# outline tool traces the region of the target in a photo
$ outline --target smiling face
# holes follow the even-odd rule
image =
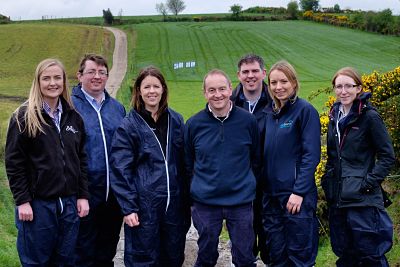
[[[295,85],[292,84],[288,78],[282,71],[278,70],[272,70],[270,73],[269,78],[269,82],[270,90],[273,94],[274,97],[280,101],[281,106],[283,106],[286,101],[292,96],[294,95],[295,91]]]
[[[60,66],[54,65],[45,69],[40,75],[39,80],[40,90],[44,101],[50,105],[52,104],[56,104],[60,95],[63,93],[64,87],[64,80],[63,71]]]
[[[106,83],[108,79],[107,69],[105,66],[99,65],[95,62],[91,60],[87,60],[85,63],[85,67],[82,72],[77,73],[78,78],[81,83],[84,90],[90,95],[95,98],[102,94],[104,91]]]
[[[354,101],[357,97],[360,92],[361,92],[362,88],[360,85],[356,86],[356,82],[350,77],[345,75],[338,75],[335,80],[334,84],[335,90],[334,88],[335,92],[338,102],[339,100],[344,107],[347,113],[350,109]]]
[[[217,74],[212,74],[207,77],[204,82],[204,95],[208,103],[211,108],[217,115],[226,116],[230,108],[230,97],[232,94],[232,89],[230,84],[228,80],[221,74],[215,73]]]
[[[145,109],[154,113],[158,111],[162,95],[164,91],[161,83],[159,79],[153,76],[146,76],[141,83],[140,88],[140,94],[145,106]]]
[[[261,93],[262,87],[262,83],[266,76],[266,71],[265,69],[261,69],[260,64],[256,61],[249,63],[243,63],[240,67],[240,69],[237,74],[238,78],[243,86],[244,90],[250,92],[254,92],[256,91]]]

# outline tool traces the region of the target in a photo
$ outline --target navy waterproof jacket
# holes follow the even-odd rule
[[[327,144],[327,157],[326,172],[321,181],[328,202],[331,207],[341,208],[342,207],[359,207],[374,206],[380,208],[384,206],[382,191],[380,185],[389,172],[394,163],[395,159],[392,143],[389,135],[382,119],[374,108],[367,101],[371,93],[364,93],[355,100],[349,113],[342,121],[340,139],[338,138],[337,123],[340,102],[335,103],[330,112],[330,120],[328,125]]]
[[[319,114],[311,104],[304,100],[297,97],[296,98],[288,100],[279,112],[274,112],[272,108],[273,102],[265,108],[265,134],[263,176],[264,193],[271,196],[287,195],[293,193],[300,196],[304,196],[308,193],[312,192],[316,190],[315,178],[314,174],[317,166],[320,160],[320,133],[321,129],[320,125]]]
[[[85,150],[87,155],[88,163],[88,169],[89,191],[91,196],[90,203],[92,207],[96,206],[101,203],[107,200],[110,188],[109,177],[109,160],[112,138],[116,129],[120,124],[125,116],[125,108],[105,91],[105,99],[99,113],[97,112],[87,100],[79,85],[73,88],[71,99],[76,109],[81,115],[84,121],[86,136]]]
[[[183,175],[183,140],[184,124],[182,116],[171,109],[167,109],[168,115],[168,127],[166,155],[163,154],[162,148],[155,134],[143,118],[133,108],[116,131],[113,139],[110,162],[111,164],[111,182],[112,188],[124,215],[128,215],[132,213],[138,213],[140,209],[147,208],[151,208],[157,205],[156,201],[162,197],[167,198],[167,204],[165,208],[167,211],[170,199],[184,199],[184,193],[185,181]]]

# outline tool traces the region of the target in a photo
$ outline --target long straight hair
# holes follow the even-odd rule
[[[26,131],[29,137],[36,137],[40,133],[45,133],[43,127],[44,125],[48,125],[45,120],[43,116],[41,111],[43,106],[43,97],[41,92],[40,83],[40,79],[43,72],[48,68],[53,66],[57,66],[61,68],[63,73],[63,86],[62,97],[67,103],[71,108],[72,106],[68,90],[66,74],[65,69],[63,65],[58,59],[46,59],[40,62],[37,67],[35,72],[35,76],[33,80],[29,95],[28,100],[18,108],[14,113],[16,117],[17,124],[21,133]],[[23,115],[24,127],[20,119],[20,111],[21,107],[26,107],[26,111]]]

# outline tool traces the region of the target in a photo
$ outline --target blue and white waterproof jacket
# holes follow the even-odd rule
[[[154,208],[157,204],[157,200],[164,196],[167,199],[165,209],[167,211],[171,199],[183,199],[184,191],[183,162],[183,142],[184,124],[182,116],[171,109],[167,108],[168,120],[166,154],[164,154],[161,145],[154,132],[139,113],[133,109],[130,112],[116,131],[113,139],[110,162],[111,164],[111,182],[112,188],[124,215],[128,215],[132,213],[138,213],[141,208]]]
[[[98,112],[87,100],[79,85],[73,88],[71,99],[75,108],[81,115],[84,121],[86,136],[85,150],[87,154],[88,168],[89,191],[91,196],[90,201],[91,207],[94,207],[108,199],[110,188],[109,173],[109,160],[112,138],[117,127],[119,126],[126,114],[124,107],[118,101],[113,98],[105,91],[105,100]]]
[[[274,112],[272,107],[273,103],[267,106],[264,111],[266,114],[265,118],[264,149],[264,158],[263,173],[262,177],[264,186],[264,193],[268,196],[273,196],[288,195],[292,193],[300,196],[304,196],[308,193],[315,191],[316,187],[314,174],[317,166],[320,160],[320,124],[319,115],[315,108],[305,100],[296,97],[286,102],[286,103],[279,112]]]

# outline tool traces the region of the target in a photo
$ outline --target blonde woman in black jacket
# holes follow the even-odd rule
[[[46,59],[38,64],[28,100],[17,109],[11,118],[7,135],[5,160],[7,174],[10,186],[16,205],[16,224],[18,231],[17,248],[22,266],[73,266],[73,254],[78,233],[79,223],[79,218],[87,215],[89,211],[86,169],[86,155],[84,151],[84,128],[82,119],[72,107],[69,97],[65,71],[62,63],[54,59]]]
[[[392,245],[393,226],[390,218],[385,210],[381,183],[388,174],[395,159],[391,141],[383,121],[375,109],[368,102],[371,94],[362,92],[362,79],[355,69],[347,67],[341,69],[334,75],[332,83],[337,99],[330,112],[330,121],[328,126],[327,145],[328,156],[325,175],[322,180],[322,184],[329,206],[329,213],[330,233],[332,249],[338,257],[337,266],[389,266],[384,253],[389,251]]]

